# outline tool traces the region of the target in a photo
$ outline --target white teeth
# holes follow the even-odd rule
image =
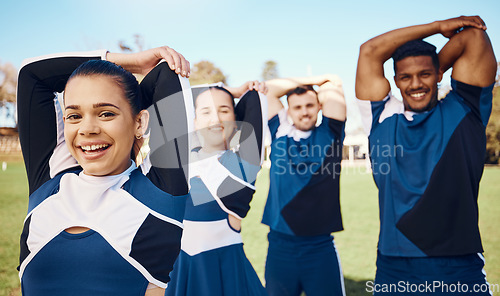
[[[97,145],[93,145],[81,146],[81,149],[85,151],[92,151],[107,147],[110,145],[104,144],[99,144]]]
[[[425,96],[425,93],[414,93],[416,94],[411,94],[410,96],[415,98],[419,98]]]

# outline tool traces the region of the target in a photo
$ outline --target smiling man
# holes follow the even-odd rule
[[[268,88],[269,124],[272,140],[271,149],[270,188],[262,222],[270,226],[268,253],[265,272],[266,288],[269,295],[290,296],[298,296],[304,291],[308,296],[331,295],[345,295],[343,284],[342,271],[331,233],[343,229],[339,201],[339,178],[346,109],[341,80],[334,74],[300,78],[276,79],[265,82]],[[288,109],[284,109],[279,97],[287,95]],[[316,126],[319,110],[323,110],[321,124]],[[313,85],[319,86],[317,93],[314,89]]]
[[[394,30],[376,37],[363,44],[360,49],[356,80],[356,93],[366,129],[369,135],[371,157],[374,179],[379,190],[380,224],[376,277],[373,291],[375,295],[407,295],[412,292],[405,287],[427,286],[432,282],[432,288],[424,293],[452,295],[460,284],[464,291],[476,295],[490,295],[483,269],[484,263],[483,251],[478,225],[478,189],[483,170],[486,143],[485,130],[491,112],[493,87],[496,71],[496,60],[486,31],[486,26],[480,17],[462,17]],[[402,103],[391,95],[389,81],[385,78],[383,64],[392,56],[394,62],[395,82],[401,93]],[[452,67],[452,91],[443,99],[438,101],[438,85],[444,72]],[[421,39],[439,33],[450,39],[437,55],[435,47]],[[402,153],[394,155],[380,154],[376,148],[382,145],[386,147],[402,147]],[[383,287],[396,287],[399,289],[383,289]]]

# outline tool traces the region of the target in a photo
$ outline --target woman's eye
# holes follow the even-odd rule
[[[66,116],[66,120],[76,120],[81,118],[82,117],[77,114],[70,114]]]
[[[115,116],[115,113],[111,112],[103,112],[98,116],[105,118],[109,118]]]

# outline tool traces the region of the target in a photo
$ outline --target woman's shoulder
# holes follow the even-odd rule
[[[170,195],[160,189],[147,177],[142,173],[140,169],[135,169],[130,173],[129,180],[121,187],[135,197],[137,195],[158,196]]]
[[[152,210],[166,216],[182,222],[183,218],[186,199],[188,194],[180,196],[174,196],[160,189],[147,177],[142,173],[140,169],[135,169],[130,174],[129,180],[123,184],[122,188],[137,200]]]
[[[82,170],[80,169],[71,169],[62,172],[50,179],[43,184],[35,191],[30,195],[29,199],[28,212],[30,212],[37,206],[46,199],[51,196],[55,194],[59,191],[61,179],[63,176],[70,173],[77,174]]]

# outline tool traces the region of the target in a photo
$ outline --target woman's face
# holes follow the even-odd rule
[[[217,150],[227,150],[230,139],[236,127],[234,109],[231,97],[223,91],[213,89],[202,93],[196,98],[195,119],[195,127],[199,134],[203,139],[203,149],[210,151]]]
[[[82,167],[85,174],[98,176],[113,175],[119,174],[126,170],[131,164],[130,157],[131,150],[135,139],[135,135],[139,133],[140,123],[137,116],[133,116],[131,106],[125,97],[123,89],[110,77],[101,75],[86,77],[74,77],[68,83],[65,91],[64,132],[66,143],[71,153]]]

